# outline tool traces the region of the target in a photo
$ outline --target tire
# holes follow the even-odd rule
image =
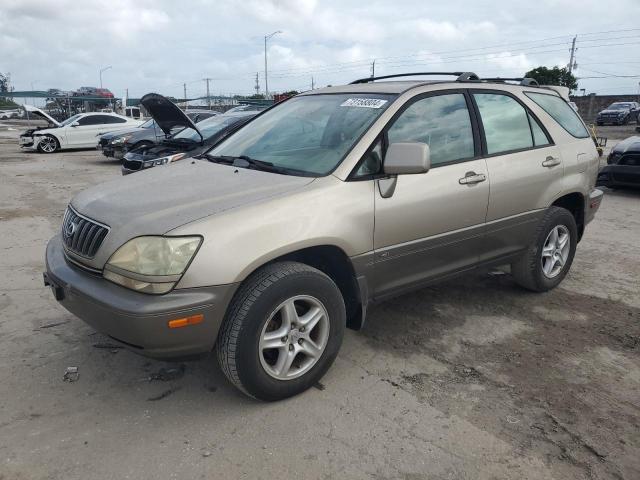
[[[577,242],[577,229],[576,222],[572,214],[564,208],[552,206],[546,212],[537,229],[534,241],[523,256],[511,265],[512,277],[521,286],[534,292],[544,292],[552,289],[560,284],[570,269],[575,253]],[[558,250],[550,247],[553,239],[552,234],[554,230],[560,233],[559,238],[566,232],[569,236],[567,240],[568,247],[559,250],[559,260],[549,254],[556,254]],[[549,247],[546,253],[542,251],[545,246]],[[550,263],[555,268],[549,269]],[[550,271],[545,274],[545,268]],[[562,266],[558,261],[562,260]]]
[[[317,383],[331,366],[337,355],[343,339],[346,322],[345,305],[339,289],[329,277],[317,269],[301,263],[286,261],[265,266],[250,276],[239,289],[227,310],[227,314],[219,333],[216,346],[218,361],[227,378],[246,395],[265,401],[276,401],[299,394]],[[307,331],[300,326],[310,318],[317,321]],[[316,356],[309,356],[304,349],[312,349]],[[286,368],[288,358],[293,359],[290,368]],[[288,328],[286,318],[293,319]],[[311,315],[305,318],[305,312]]]
[[[41,139],[37,146],[38,152],[43,153],[55,153],[60,149],[60,145],[57,139],[52,135],[47,135],[42,139]]]

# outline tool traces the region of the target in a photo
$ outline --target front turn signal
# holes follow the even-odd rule
[[[202,323],[204,318],[203,314],[198,314],[192,316],[171,320],[168,323],[169,328],[179,328],[197,324]]]

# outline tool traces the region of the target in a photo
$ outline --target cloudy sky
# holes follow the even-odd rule
[[[391,1],[313,0],[81,0],[0,0],[0,72],[10,72],[15,90],[75,89],[81,86],[99,86],[99,68],[112,65],[103,75],[103,84],[120,97],[128,87],[131,98],[152,91],[181,97],[185,82],[189,98],[205,94],[204,77],[212,78],[211,89],[214,94],[255,93],[255,74],[259,71],[260,89],[264,91],[264,35],[277,30],[283,31],[269,41],[269,90],[310,89],[312,76],[316,86],[344,83],[370,74],[371,62],[376,59],[375,73],[380,75],[405,71],[473,71],[483,76],[519,76],[535,65],[567,65],[571,40],[577,34],[577,58],[580,88],[604,94],[638,93],[640,77],[640,0],[539,0],[535,2],[515,2],[511,0],[395,0]]]

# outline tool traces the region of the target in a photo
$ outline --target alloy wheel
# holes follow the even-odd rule
[[[40,142],[40,146],[43,151],[47,153],[51,153],[55,151],[57,147],[55,138],[49,137],[44,137]]]
[[[568,228],[563,225],[556,225],[549,233],[544,243],[541,255],[541,263],[543,274],[548,278],[554,278],[562,271],[568,259],[570,250],[570,234]]]
[[[323,304],[317,298],[302,295],[290,298],[279,305],[269,317],[262,330],[259,343],[259,356],[261,364],[267,374],[278,380],[289,380],[300,377],[312,369],[321,357],[328,343],[330,323],[327,311]]]

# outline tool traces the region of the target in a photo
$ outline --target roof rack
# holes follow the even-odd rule
[[[509,81],[512,82],[518,82],[522,86],[540,86],[536,79],[524,77],[516,78],[508,78],[496,77],[494,78],[482,78],[481,81],[492,82],[505,83]]]
[[[481,78],[473,72],[416,72],[414,73],[407,73],[386,75],[382,76],[361,78],[349,83],[352,84],[360,84],[372,82],[378,80],[393,78],[415,76],[439,76],[443,75],[450,76],[455,76],[457,82],[495,82],[499,83],[514,82],[519,82],[519,85],[524,86],[539,86],[538,82],[532,78],[503,78],[499,77],[491,78]]]
[[[438,76],[440,75],[455,76],[457,81],[479,80],[479,77],[475,73],[469,72],[418,72],[414,73],[394,74],[382,76],[361,78],[349,83],[352,84],[359,84],[372,82],[376,80],[413,76]]]

